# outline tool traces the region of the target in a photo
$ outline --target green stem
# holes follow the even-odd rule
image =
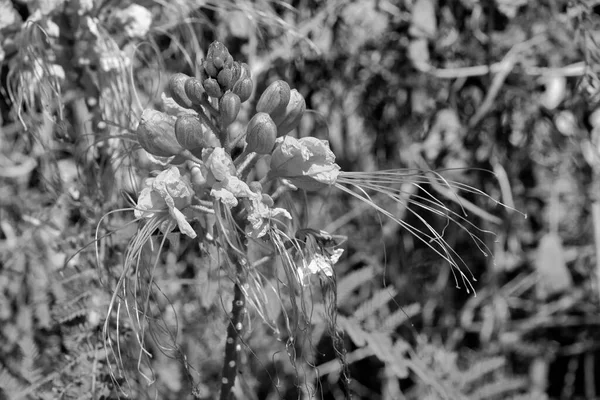
[[[218,128],[204,112],[202,108],[200,107],[195,107],[194,109],[197,113],[198,116],[202,122],[203,123],[214,133],[218,136],[222,143],[220,144],[224,145],[222,135],[223,137],[223,131],[227,134],[225,129],[224,131]]]
[[[232,309],[230,322],[227,331],[227,335],[225,349],[225,355],[222,373],[220,400],[230,400],[232,397],[232,389],[235,383],[235,379],[237,375],[239,360],[239,354],[241,350],[240,338],[243,327],[243,322],[245,311],[245,296],[240,286],[240,283],[236,283],[234,287],[234,298],[232,302]],[[241,270],[240,265],[237,270]],[[240,272],[237,277],[241,277]]]

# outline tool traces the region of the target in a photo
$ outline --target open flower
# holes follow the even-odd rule
[[[301,189],[309,191],[314,191],[336,183],[341,168],[335,162],[335,156],[329,147],[328,141],[322,140],[312,137],[305,137],[300,139],[296,139],[290,136],[285,136],[278,139],[276,146],[272,154],[269,175],[272,178],[284,178],[289,180],[292,184]]]
[[[258,195],[251,198],[248,208],[248,214],[247,218],[249,223],[247,230],[248,235],[253,238],[258,238],[263,237],[267,233],[273,218],[280,216],[291,220],[292,218],[289,212],[282,208],[269,207],[263,200],[262,196]]]
[[[229,154],[221,147],[217,147],[213,149],[208,149],[203,151],[203,159],[207,173],[207,184],[211,185],[211,196],[220,201],[230,208],[237,206],[239,198],[248,198],[259,197],[261,196],[251,191],[248,185],[236,176],[236,170],[233,162]]]
[[[174,229],[173,221],[177,224],[181,232],[192,238],[196,238],[196,233],[192,228],[182,210],[191,205],[192,199],[194,192],[190,184],[186,179],[182,177],[177,167],[174,166],[161,172],[157,176],[146,181],[146,186],[141,192],[138,199],[138,203],[134,213],[137,218],[151,219],[164,218],[165,220],[160,226],[161,231],[164,233]]]

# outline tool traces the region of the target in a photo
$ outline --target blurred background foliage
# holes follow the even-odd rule
[[[486,258],[467,234],[440,217],[426,216],[469,267],[477,296],[454,278],[450,266],[406,232],[342,193],[328,192],[308,199],[308,226],[348,237],[345,256],[337,266],[338,330],[343,331],[351,382],[345,386],[341,367],[332,350],[317,287],[312,323],[299,334],[303,340],[292,344],[255,318],[247,335],[242,370],[235,389],[239,399],[341,399],[351,392],[354,399],[593,399],[598,397],[600,300],[600,191],[600,81],[598,77],[600,0],[438,0],[226,1],[0,0],[1,121],[0,148],[0,398],[71,399],[117,399],[127,393],[133,398],[214,398],[218,391],[231,286],[214,263],[216,249],[194,240],[171,240],[163,252],[154,279],[162,297],[154,299],[157,327],[148,331],[151,354],[142,358],[137,340],[123,323],[115,333],[128,375],[110,379],[114,367],[105,354],[101,333],[106,311],[128,241],[135,231],[132,212],[105,214],[129,205],[152,166],[131,136],[143,108],[158,103],[168,75],[178,71],[193,75],[213,39],[226,43],[234,57],[250,64],[258,94],[274,79],[284,79],[303,94],[311,111],[303,120],[297,134],[328,139],[343,171],[368,171],[403,168],[444,170],[443,176],[479,189],[527,217],[472,192],[465,197],[473,207],[463,209],[434,184],[408,187],[407,197],[428,191],[489,235],[467,227],[487,244],[492,254]],[[419,217],[398,208],[408,223],[419,228]],[[96,251],[94,239],[99,222],[102,239]]]

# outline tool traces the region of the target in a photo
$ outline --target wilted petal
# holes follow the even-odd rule
[[[230,208],[234,207],[238,205],[238,201],[236,197],[227,189],[223,183],[217,182],[211,190],[211,194],[215,199],[219,200],[228,207]]]
[[[235,175],[235,167],[230,155],[221,147],[217,147],[211,150],[204,150],[203,155],[203,160],[206,166],[216,181],[222,181],[227,178]]]
[[[289,212],[282,208],[271,208],[262,202],[261,197],[256,197],[252,199],[251,205],[248,210],[248,214],[247,218],[250,225],[248,232],[249,236],[253,238],[259,238],[264,236],[268,231],[271,219],[280,216],[291,220],[292,218]]]
[[[248,185],[235,176],[231,176],[222,182],[215,183],[211,191],[211,195],[217,199],[221,200],[222,202],[230,207],[235,207],[238,203],[238,198],[250,198],[259,197],[259,195],[251,191]]]

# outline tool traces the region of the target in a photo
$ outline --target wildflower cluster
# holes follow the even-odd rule
[[[197,78],[176,72],[169,80],[166,92],[162,97],[163,111],[148,109],[143,111],[136,132],[137,141],[151,159],[164,168],[145,181],[134,210],[137,220],[143,224],[129,247],[125,262],[127,270],[139,263],[141,250],[157,229],[166,236],[177,231],[188,237],[214,241],[219,247],[225,262],[223,266],[235,284],[231,323],[226,344],[226,361],[223,372],[222,397],[230,391],[236,374],[240,332],[243,327],[245,306],[248,302],[268,324],[277,330],[277,317],[269,314],[264,294],[265,274],[247,256],[248,241],[256,241],[272,258],[281,257],[285,271],[287,296],[299,296],[314,275],[333,281],[333,267],[343,251],[335,246],[321,246],[316,238],[328,234],[310,230],[301,233],[293,222],[293,211],[277,204],[282,193],[301,189],[311,192],[335,184],[340,171],[327,141],[309,137],[297,139],[290,135],[298,125],[306,110],[305,98],[283,80],[276,80],[259,96],[255,112],[242,131],[235,129],[241,125],[236,123],[242,104],[248,101],[253,93],[253,82],[249,65],[234,60],[222,43],[214,42],[210,46]],[[202,220],[208,214],[214,215],[214,226],[197,231],[195,220]],[[270,169],[261,176],[253,167],[263,157]],[[291,325],[303,322],[298,320],[286,325],[291,332],[295,329]]]
[[[219,246],[224,262],[223,266],[234,283],[234,297],[230,324],[227,336],[221,398],[228,398],[236,375],[240,335],[243,328],[246,303],[250,303],[258,314],[277,331],[277,316],[269,315],[264,286],[266,273],[248,257],[247,244],[255,240],[270,258],[279,258],[287,280],[279,291],[280,296],[289,295],[293,318],[285,314],[287,328],[291,336],[302,321],[296,299],[310,283],[311,276],[318,276],[335,289],[334,266],[342,254],[338,244],[329,233],[300,226],[292,210],[278,204],[282,193],[300,190],[311,192],[327,188],[336,188],[353,196],[399,224],[445,259],[467,280],[459,266],[460,258],[447,244],[442,233],[437,232],[418,212],[425,211],[444,217],[465,229],[476,228],[461,214],[453,212],[424,188],[428,185],[463,205],[453,188],[484,194],[466,186],[447,181],[437,174],[420,171],[382,171],[373,173],[347,172],[341,170],[327,141],[312,137],[297,138],[291,135],[306,112],[306,101],[300,93],[281,80],[271,83],[258,99],[255,112],[241,132],[236,122],[242,106],[253,94],[253,82],[249,65],[236,61],[222,43],[214,42],[209,48],[197,78],[176,72],[170,79],[163,99],[163,111],[147,109],[143,112],[136,133],[138,143],[163,169],[147,180],[138,198],[134,214],[143,225],[133,240],[126,258],[126,268],[136,263],[144,245],[157,228],[166,236],[177,230],[193,239],[200,235],[193,221],[209,214],[214,215],[214,226],[202,230],[201,240],[212,240]],[[420,220],[425,228],[417,229],[374,202],[368,192],[386,196],[404,206]],[[335,310],[328,315],[336,349],[338,345],[335,336]],[[261,174],[254,166],[261,157],[269,168]],[[488,249],[476,235],[468,233],[484,252]],[[421,194],[406,191],[406,183],[423,190]],[[336,310],[334,297],[326,309]]]

